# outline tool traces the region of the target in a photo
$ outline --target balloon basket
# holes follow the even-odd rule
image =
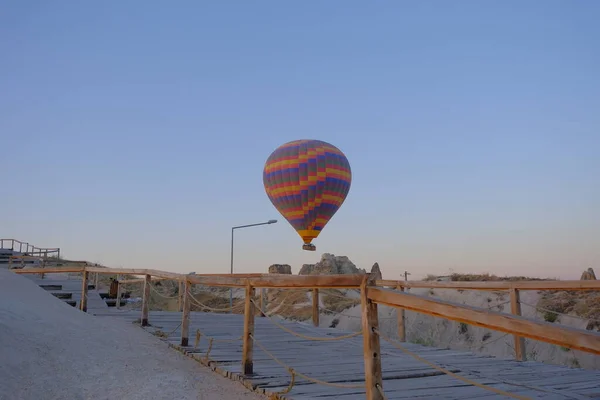
[[[308,243],[310,244],[304,244],[302,247],[303,250],[312,251],[316,251],[316,246],[312,244]]]

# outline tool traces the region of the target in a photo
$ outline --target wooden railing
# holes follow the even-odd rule
[[[87,312],[87,291],[89,274],[142,275],[144,288],[141,315],[141,326],[148,326],[151,277],[176,280],[185,288],[183,294],[181,333],[181,346],[188,346],[191,303],[190,296],[192,285],[196,284],[208,286],[245,288],[244,322],[242,368],[244,374],[253,374],[254,320],[257,314],[254,306],[255,288],[311,289],[318,294],[318,289],[339,288],[352,288],[360,290],[360,295],[366,396],[367,400],[383,400],[383,386],[380,353],[380,337],[378,315],[378,304],[393,307],[401,311],[407,310],[495,330],[515,335],[516,341],[528,338],[600,355],[600,333],[592,332],[528,319],[519,315],[519,290],[600,290],[600,281],[531,281],[509,282],[412,282],[383,280],[375,281],[369,274],[353,275],[335,275],[301,276],[262,274],[209,274],[187,275],[148,269],[117,269],[74,265],[62,268],[37,268],[14,270],[17,274],[37,273],[82,272],[82,296],[79,309]],[[511,293],[512,314],[505,314],[385,288],[390,286],[398,289],[411,288],[447,288],[469,290],[507,290]],[[318,315],[318,296],[313,296],[313,308]]]
[[[515,316],[521,316],[521,310],[520,291],[532,290],[537,291],[562,290],[577,291],[596,290],[600,290],[600,281],[594,280],[570,280],[562,281],[552,280],[510,281],[506,280],[502,281],[411,281],[377,280],[375,285],[383,287],[391,287],[399,290],[418,289],[443,289],[466,290],[493,291],[507,291],[510,296],[511,313]],[[520,335],[514,334],[515,359],[519,361],[526,361],[526,349],[524,337]],[[402,342],[406,338],[404,309],[410,309],[406,307],[398,310],[398,334]],[[549,340],[538,339],[550,343],[554,343]],[[465,321],[459,321],[461,322],[470,323]],[[471,323],[473,326],[478,324]]]
[[[40,267],[44,267],[43,262],[44,264],[44,259],[40,257],[34,256],[14,255],[8,256],[9,269],[16,268],[18,264],[22,269],[26,263],[31,262],[38,262]]]
[[[594,280],[568,280],[562,281],[552,280],[518,281],[420,281],[405,281],[383,280],[377,280],[376,285],[384,287],[414,288],[472,290],[495,291],[510,290],[514,289],[521,290],[600,290],[600,281]]]
[[[20,265],[24,265],[29,261],[38,261],[42,267],[51,266],[58,267],[68,265],[91,265],[90,263],[83,261],[65,261],[55,258],[49,258],[37,256],[25,255],[11,255],[8,257],[9,263],[9,267],[20,264]]]
[[[60,248],[42,248],[34,246],[26,242],[24,242],[14,239],[0,239],[0,249],[7,249],[21,253],[27,253],[27,255],[33,256],[46,257],[44,258],[53,257],[60,258]]]

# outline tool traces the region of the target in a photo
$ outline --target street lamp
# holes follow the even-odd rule
[[[277,220],[271,219],[266,222],[251,224],[239,226],[232,227],[231,232],[231,249],[230,268],[230,272],[233,276],[233,260],[234,238],[234,230],[244,228],[257,226],[277,223]],[[232,313],[233,301],[233,290],[234,289],[230,288],[230,313]]]

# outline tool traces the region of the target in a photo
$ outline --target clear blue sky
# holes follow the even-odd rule
[[[15,1],[0,2],[0,139],[2,174],[0,236],[25,240],[40,246],[60,246],[68,257],[127,267],[150,267],[183,272],[229,272],[230,226],[278,218],[278,224],[236,231],[236,272],[264,271],[271,263],[290,263],[296,273],[302,263],[315,262],[323,251],[346,256],[365,269],[378,260],[386,277],[396,277],[407,268],[415,279],[427,273],[464,271],[578,278],[583,268],[600,266],[600,3],[596,1],[313,1],[293,2],[205,1],[151,2]],[[304,137],[329,141],[346,153],[353,169],[353,184],[347,200],[316,241],[317,253],[302,251],[300,238],[269,202],[262,185],[262,168],[267,157],[279,144]]]

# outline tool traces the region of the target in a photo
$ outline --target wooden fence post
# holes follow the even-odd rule
[[[268,311],[269,300],[268,293],[268,289],[266,288],[262,288],[263,294],[264,303],[264,307],[262,307],[263,310]],[[262,315],[265,316],[266,318],[266,315]]]
[[[87,312],[87,307],[88,285],[88,272],[89,271],[85,270],[82,273],[82,290],[80,302],[80,310],[84,312]]]
[[[405,342],[406,340],[405,313],[405,309],[401,308],[396,308],[397,317],[398,329],[398,333],[399,341],[401,342]],[[397,285],[397,289],[401,291],[404,291],[404,289],[401,285]]]
[[[262,316],[262,312],[260,311],[262,303],[261,296],[261,289],[256,290],[256,288],[253,297],[254,301],[259,303],[258,306],[253,306],[253,309],[255,316]]]
[[[247,282],[245,297],[244,320],[243,351],[242,358],[242,373],[245,375],[249,375],[253,374],[253,342],[255,315],[254,306],[251,302],[254,296],[255,289]]]
[[[116,285],[117,288],[116,293],[117,293],[116,298],[116,308],[118,309],[120,308],[121,296],[121,285],[119,281],[121,275],[117,274]]]
[[[188,346],[189,342],[189,327],[190,317],[191,301],[190,297],[191,289],[191,282],[185,279],[183,297],[183,310],[182,314],[181,337],[181,346]]]
[[[526,361],[526,355],[525,338],[515,335],[513,335],[514,339],[515,357],[516,361]],[[521,316],[520,294],[518,290],[514,288],[511,288],[510,291],[511,313],[514,315]]]
[[[259,305],[261,310],[266,310],[265,309],[264,304],[265,306],[264,297],[264,288],[260,288],[259,291]],[[261,311],[259,313],[260,318],[261,317],[265,317],[265,314]]]
[[[151,275],[145,275],[144,283],[143,298],[142,311],[141,322],[141,326],[148,326],[149,303],[150,301],[150,293]]]
[[[319,289],[317,288],[313,288],[312,291],[312,317],[313,325],[316,327],[320,326],[319,325],[319,316],[320,318],[319,309]]]
[[[374,284],[373,279],[368,275],[366,275],[361,286],[360,296],[361,300],[361,317],[363,336],[364,366],[365,374],[366,400],[384,400],[382,393],[382,372],[380,350],[380,338],[378,332],[379,327],[378,320],[378,304],[368,299],[368,284]]]
[[[184,291],[183,293],[184,287],[183,283],[180,279],[178,282],[178,311],[181,312],[183,311],[183,307]]]

